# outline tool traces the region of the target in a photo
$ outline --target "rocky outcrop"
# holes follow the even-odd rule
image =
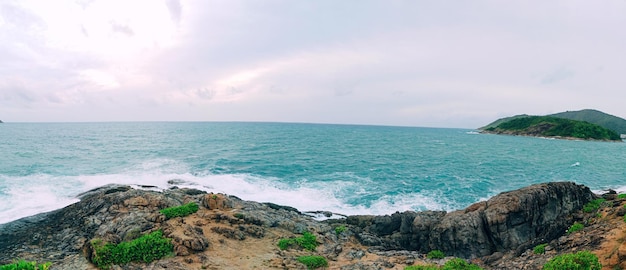
[[[317,236],[318,247],[313,253],[329,258],[332,269],[402,269],[406,266],[427,260],[423,254],[436,248],[448,254],[464,258],[482,258],[486,265],[492,264],[502,269],[506,269],[509,254],[520,254],[537,243],[546,243],[560,237],[576,216],[576,212],[595,196],[587,187],[564,182],[542,184],[500,194],[485,202],[476,203],[464,210],[448,213],[440,211],[406,212],[382,216],[356,216],[319,222],[291,207],[245,201],[223,194],[214,194],[192,189],[172,189],[161,192],[133,189],[127,186],[107,186],[82,194],[79,202],[59,210],[0,225],[0,264],[10,262],[15,258],[53,262],[53,269],[96,269],[89,261],[92,252],[90,242],[96,239],[111,243],[119,243],[156,230],[162,230],[164,235],[172,240],[175,256],[146,265],[132,264],[122,266],[117,269],[248,269],[253,268],[306,269],[297,260],[298,256],[312,254],[302,249],[280,250],[276,244],[279,239],[293,237],[308,231]],[[193,201],[201,206],[199,211],[189,216],[166,219],[158,210],[168,207],[182,205]]]
[[[383,216],[349,216],[346,222],[361,229],[357,235],[364,245],[379,246],[385,249],[397,249],[416,250],[424,253],[437,249],[458,257],[473,258],[489,255],[496,252],[516,251],[520,253],[536,244],[552,240],[560,236],[572,222],[572,214],[581,208],[586,203],[596,197],[587,187],[569,182],[557,182],[535,185],[514,191],[502,193],[484,202],[477,203],[464,210],[449,213],[428,211],[424,212],[406,212]]]
[[[80,195],[80,202],[55,211],[0,225],[0,264],[8,263],[17,258],[31,260],[53,262],[53,269],[91,269],[95,267],[88,262],[92,252],[90,242],[96,239],[113,244],[134,239],[141,235],[157,230],[162,230],[165,237],[172,239],[175,255],[183,257],[203,253],[213,246],[226,244],[226,239],[240,242],[250,238],[257,239],[265,237],[267,228],[272,228],[285,234],[297,234],[305,231],[320,232],[331,232],[330,226],[319,222],[288,207],[244,201],[232,196],[221,194],[208,194],[202,191],[191,189],[172,189],[161,192],[133,189],[127,186],[112,185],[96,189]],[[199,212],[188,217],[167,219],[158,211],[164,208],[182,205],[193,201],[202,207]],[[163,268],[172,268],[181,262],[172,262]],[[143,267],[128,266],[123,269],[142,269]],[[267,245],[271,249],[277,249],[275,242]],[[194,261],[202,261],[205,256],[200,256]]]

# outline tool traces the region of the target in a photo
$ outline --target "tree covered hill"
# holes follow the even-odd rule
[[[592,123],[549,116],[526,116],[524,117],[517,117],[500,123],[496,126],[487,127],[482,131],[487,133],[517,135],[545,137],[574,138],[579,139],[592,140],[621,141],[619,134],[614,131]]]
[[[520,115],[516,115],[514,116],[501,118],[483,127],[479,128],[479,130],[485,130],[490,128],[494,128],[503,123],[514,119],[526,117],[527,117],[531,116],[526,114],[522,114]]]
[[[585,110],[573,111],[569,111],[547,115],[548,116],[573,120],[589,122],[590,123],[595,124],[614,131],[619,134],[626,134],[626,119],[625,119],[596,110],[590,109],[583,109]],[[483,127],[479,128],[479,130],[485,130],[496,127],[502,123],[518,118],[528,117],[529,115],[525,114],[509,117],[501,118]]]
[[[603,127],[610,129],[620,134],[626,134],[626,120],[622,118],[612,115],[596,110],[588,109],[577,111],[570,111],[558,113],[550,115],[551,116],[573,120],[584,121],[602,126]]]

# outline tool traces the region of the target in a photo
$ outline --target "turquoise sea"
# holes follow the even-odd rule
[[[503,192],[536,183],[552,181],[572,181],[587,185],[597,191],[610,188],[626,192],[626,143],[573,141],[481,134],[465,129],[443,129],[408,127],[278,123],[202,122],[141,122],[133,123],[0,123],[0,224],[23,217],[60,208],[76,201],[76,195],[93,188],[112,183],[153,186],[167,188],[176,185],[235,195],[243,199],[290,205],[302,211],[324,210],[344,214],[386,214],[407,210],[456,210]]]

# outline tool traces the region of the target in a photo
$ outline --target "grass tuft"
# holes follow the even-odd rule
[[[116,264],[120,265],[135,261],[140,261],[148,263],[161,258],[173,252],[173,245],[170,239],[163,237],[162,231],[156,231],[149,234],[144,235],[132,241],[124,242],[118,244],[104,243],[98,239],[91,242],[93,253],[91,260],[98,268],[105,269],[109,269],[110,265]]]
[[[576,222],[570,226],[567,231],[568,235],[569,234],[582,230],[584,227],[584,225],[578,222]]]
[[[278,245],[281,250],[285,250],[292,246],[297,244],[299,246],[303,248],[308,250],[313,251],[317,248],[317,241],[316,236],[309,232],[304,232],[302,236],[296,238],[284,239],[280,239],[278,243]]]
[[[431,251],[427,253],[427,258],[432,259],[441,259],[445,257],[445,253],[440,250],[431,250]]]
[[[599,261],[596,255],[588,251],[581,251],[574,254],[565,254],[559,255],[553,258],[549,261],[543,266],[543,270],[569,270],[573,269],[590,270],[601,270],[602,266]]]
[[[604,201],[606,200],[602,198],[598,198],[600,199],[596,199],[590,202],[589,202],[583,206],[583,212],[590,213],[595,211],[599,209]]]
[[[346,231],[347,229],[347,227],[343,225],[339,225],[341,226],[335,227],[335,229],[334,229],[336,234],[338,235]]]
[[[544,243],[545,244],[540,244],[536,246],[535,246],[533,250],[534,254],[544,254],[545,252],[545,247],[548,245]]]
[[[443,266],[429,265],[408,266],[403,269],[405,270],[482,270],[482,268],[474,264],[469,263],[463,259],[457,258],[453,258],[445,263]]]
[[[297,260],[307,266],[307,269],[316,269],[322,267],[326,267],[328,266],[328,262],[325,257],[319,256],[302,256],[297,258]]]
[[[194,213],[198,211],[199,207],[196,203],[192,202],[181,206],[171,207],[160,210],[160,214],[161,213],[166,216],[167,220],[168,219],[176,217],[184,217]]]
[[[52,264],[49,262],[42,264],[37,264],[37,263],[33,261],[31,262],[23,260],[18,260],[13,263],[4,265],[0,265],[0,270],[48,270]]]

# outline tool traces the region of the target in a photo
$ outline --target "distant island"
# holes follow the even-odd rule
[[[480,128],[481,132],[485,133],[515,135],[542,137],[548,137],[564,139],[598,140],[607,141],[621,141],[620,133],[626,134],[626,120],[595,110],[582,110],[580,111],[566,112],[543,116],[518,115],[499,119],[484,127]]]

